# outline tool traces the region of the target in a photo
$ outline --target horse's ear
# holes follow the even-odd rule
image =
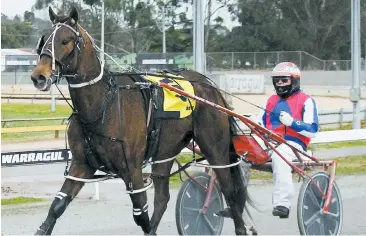
[[[78,21],[78,13],[77,9],[73,6],[69,15],[72,24],[76,24]]]
[[[52,23],[55,24],[56,22],[55,21],[57,17],[57,16],[54,12],[50,6],[49,8],[49,16]]]

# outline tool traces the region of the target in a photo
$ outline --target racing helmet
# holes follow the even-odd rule
[[[272,82],[275,88],[277,95],[278,95],[283,98],[286,98],[290,96],[299,90],[300,90],[300,81],[301,73],[297,65],[291,62],[282,62],[278,64],[277,64],[272,71],[271,75],[272,79]],[[274,78],[282,78],[284,77],[289,77],[291,81],[291,85],[281,86],[276,86],[276,82],[275,82]]]

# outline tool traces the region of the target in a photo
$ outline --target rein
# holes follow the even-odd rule
[[[76,77],[86,78],[86,75],[80,75],[76,74],[70,75],[65,75],[61,74],[55,75],[55,66],[56,60],[54,54],[54,40],[57,30],[64,26],[71,30],[78,38],[75,43],[73,51],[77,48],[81,54],[81,49],[79,44],[83,39],[79,31],[76,30],[72,27],[64,23],[58,23],[52,26],[56,28],[54,30],[46,41],[41,51],[40,55],[45,54],[52,58],[52,72],[53,76],[50,77],[51,83],[57,82],[59,76],[65,77],[69,77],[78,78]],[[104,61],[101,61],[97,55],[98,62],[99,60],[101,70],[99,75],[95,78],[89,81],[77,84],[72,84],[68,83],[70,88],[80,88],[91,85],[95,84],[103,78],[104,68]],[[219,88],[217,88],[219,91],[232,96],[251,105],[271,114],[275,114],[273,112],[246,100],[238,97]],[[78,23],[77,27],[83,29],[91,42],[95,50],[101,52],[101,49],[95,44],[93,39],[85,29],[84,30]],[[150,73],[130,73],[132,72],[126,73],[119,73],[122,75],[151,75],[161,77],[170,77],[166,75],[158,75]],[[44,48],[46,44],[51,38],[52,36],[52,41],[47,44],[51,44],[52,50]],[[110,58],[115,62],[113,58],[107,54],[102,52]],[[43,51],[49,51],[47,53]],[[61,65],[63,64],[59,62]],[[85,43],[84,46],[85,48]]]
[[[100,113],[97,118],[90,122],[83,122],[82,116],[78,115],[78,111],[65,99],[73,111],[72,115],[69,118],[69,125],[72,116],[77,116],[74,120],[82,125],[83,134],[85,135],[86,152],[90,152],[94,156],[98,156],[90,143],[91,136],[96,135],[114,142],[120,143],[124,157],[127,170],[127,172],[119,174],[125,175],[128,185],[128,192],[135,193],[139,190],[133,190],[131,178],[124,147],[124,141],[116,137],[110,137],[98,132],[91,130],[90,127],[94,127],[96,122],[100,121],[101,118],[103,124],[106,113],[106,110],[111,106],[112,102],[116,96],[115,96],[118,91],[115,80],[112,77],[108,82],[108,92],[106,93]],[[80,42],[83,42],[84,40],[80,33],[72,27],[64,23],[58,23],[53,26],[55,28],[44,44],[40,53],[39,56],[45,54],[52,58],[52,74],[49,79],[52,85],[54,83],[64,99],[65,97],[57,85],[60,77],[71,77],[75,78],[78,77],[85,78],[88,76],[78,74],[66,75],[62,73],[65,68],[64,64],[55,57],[55,37],[58,30],[62,27],[66,27],[72,31],[76,35],[77,39],[75,41],[73,50],[69,55],[78,51],[78,61],[75,70],[76,72],[80,61],[82,51],[85,47],[85,42],[83,47],[80,47]],[[102,62],[96,54],[96,56],[100,65],[100,72],[98,76],[90,81],[77,84],[68,83],[70,88],[82,88],[96,83],[102,80],[104,76],[104,62]],[[95,158],[86,158],[91,162],[95,164],[89,163],[97,169],[101,168]],[[95,44],[91,36],[84,30],[89,39],[92,44],[95,51],[99,49]],[[69,163],[67,159],[66,168],[64,174],[66,179],[67,178],[73,179],[73,176],[68,176],[68,167]],[[61,73],[56,71],[56,62],[62,66]],[[120,110],[119,92],[118,95],[118,107]],[[70,65],[65,67],[69,70]],[[122,130],[119,134],[123,136]],[[51,45],[51,50],[47,45]],[[78,25],[79,29],[83,27]],[[67,148],[67,143],[65,139],[66,146]],[[120,127],[122,127],[120,121]],[[121,115],[119,111],[119,116]],[[65,138],[67,133],[66,131]]]
[[[90,129],[95,127],[101,118],[103,125],[107,109],[111,106],[111,105],[117,94],[118,105],[118,116],[120,131],[119,136],[123,137],[120,96],[119,89],[139,89],[149,88],[152,84],[145,82],[135,83],[135,86],[127,85],[117,85],[115,79],[111,77],[107,84],[109,88],[108,92],[106,93],[98,116],[92,121],[84,122],[78,111],[65,99],[73,111],[72,115],[68,118],[70,123],[71,117],[75,115],[75,121],[81,124],[84,136],[84,141],[86,145],[84,151],[89,153],[91,157],[87,159],[91,165],[98,169],[102,168],[96,158],[98,155],[90,142],[92,134],[111,141],[120,143],[127,171],[117,174],[124,177],[128,190],[128,194],[139,193],[142,189],[134,190],[132,184],[131,177],[125,150],[123,139],[119,139],[116,137],[110,137]],[[77,62],[74,71],[77,72],[83,50],[85,49],[85,44],[84,39],[80,32],[69,25],[62,23],[58,23],[54,25],[54,30],[48,38],[39,55],[45,54],[52,58],[52,74],[49,79],[51,84],[55,84],[62,96],[65,97],[57,85],[61,81],[58,79],[62,77],[83,78],[87,78],[87,74],[83,75],[77,73],[73,74],[63,74],[65,66],[61,61],[56,59],[55,52],[55,37],[58,30],[64,26],[71,30],[75,34],[77,38],[74,42],[74,46],[68,57],[73,54],[74,58],[70,58],[71,62],[77,56]],[[104,72],[104,61],[101,61],[97,54],[95,55],[100,65],[100,72],[98,76],[86,82],[76,84],[72,84],[68,82],[69,88],[82,88],[96,83],[102,80],[103,76],[107,76],[110,74]],[[161,75],[149,73],[137,73],[126,72],[122,73],[109,73],[115,76],[122,75],[126,75],[130,76],[137,75],[141,76],[146,75],[152,75],[158,77],[170,78],[174,80],[174,78],[164,73]],[[101,51],[95,44],[91,36],[83,29],[89,39],[95,51]],[[173,160],[175,157],[164,160],[144,163],[144,167],[148,164],[156,164]],[[64,175],[67,178],[73,179],[73,176],[68,176],[68,167],[69,161],[68,159]],[[61,65],[61,70],[56,73],[56,62]],[[198,165],[195,153],[193,151],[194,163]],[[84,42],[83,47],[80,47],[80,42]],[[220,166],[213,168],[225,168],[229,166],[220,167]],[[230,165],[238,165],[240,161]],[[71,68],[69,63],[66,68],[67,69]],[[51,49],[44,46],[51,45]],[[160,176],[154,174],[155,178]],[[149,187],[143,189],[144,192]],[[78,24],[77,27],[82,29]],[[193,122],[191,126],[195,126]],[[92,76],[90,73],[88,76]],[[195,143],[194,137],[193,142]],[[104,54],[109,55],[103,52]]]
[[[77,39],[75,41],[73,49],[70,54],[75,52],[76,48],[78,52],[78,62],[75,70],[77,70],[80,60],[80,56],[82,51],[85,47],[85,43],[81,33],[69,25],[64,23],[58,23],[53,26],[54,27],[53,31],[45,42],[39,54],[39,58],[44,54],[49,56],[52,60],[52,74],[49,79],[52,84],[58,82],[60,77],[86,78],[88,76],[86,75],[73,74],[69,75],[61,73],[64,69],[69,69],[71,65],[64,65],[60,60],[56,60],[55,52],[54,48],[55,44],[54,42],[57,31],[62,27],[66,27],[72,31],[76,35]],[[103,78],[104,70],[104,62],[97,56],[100,66],[100,71],[99,75],[95,78],[89,81],[77,84],[68,83],[70,88],[80,88],[97,83],[99,81]],[[92,44],[95,51],[101,51],[94,42],[93,38],[89,34],[89,33],[78,24],[77,27],[83,29]],[[56,72],[56,62],[60,64],[62,68],[61,67],[61,72]],[[81,42],[84,42],[83,47],[79,47]],[[45,45],[47,45],[51,45],[51,49]]]

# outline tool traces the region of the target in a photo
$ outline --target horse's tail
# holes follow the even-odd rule
[[[248,166],[242,166],[242,164],[238,165],[230,168],[231,175],[234,182],[234,191],[241,194],[237,195],[240,199],[236,199],[244,212],[244,209],[246,213],[251,221],[254,222],[251,214],[248,207],[248,204],[252,207],[258,211],[259,211],[257,204],[252,198],[249,193],[248,189],[248,185],[250,176],[249,175],[249,171],[250,167]],[[236,158],[230,158],[232,163],[239,160]],[[233,157],[234,154],[231,153],[231,157]]]
[[[231,174],[234,181],[238,181],[237,184],[234,184],[235,191],[240,191],[240,188],[244,188],[243,193],[242,199],[237,200],[244,202],[241,204],[244,209],[250,220],[254,223],[253,218],[249,210],[247,203],[259,212],[259,210],[256,203],[249,194],[248,187],[249,180],[250,176],[249,172],[250,166],[242,167],[242,165],[238,165],[230,168]],[[233,116],[228,116],[230,127],[230,136],[231,140],[230,145],[230,154],[231,164],[239,160],[239,156],[236,152],[233,142],[233,137],[238,131],[242,132],[241,128]],[[219,93],[224,103],[226,108],[230,109],[230,106],[226,100],[223,96],[221,92]],[[241,168],[248,168],[244,171],[249,171],[243,175]]]
[[[258,210],[257,206],[253,199],[251,198],[249,194],[248,189],[249,188],[245,187],[246,202],[255,209]],[[248,216],[253,223],[253,218],[248,208],[248,205],[246,204],[245,203],[244,208]]]
[[[237,199],[243,204],[240,204],[244,209],[251,221],[254,222],[251,214],[246,203],[247,203],[255,209],[259,211],[255,202],[250,196],[248,191],[248,187],[247,183],[249,182],[249,172],[243,176],[241,172],[241,168],[244,168],[240,165],[236,165],[238,166],[231,167],[230,170],[233,180],[238,183],[234,185],[234,191],[240,191],[241,189],[243,195],[241,199]],[[230,162],[233,163],[237,161],[239,157],[235,150],[233,142],[233,137],[240,129],[239,125],[233,116],[228,115],[229,122],[230,128],[230,137],[231,139],[229,153],[230,151]],[[218,88],[215,82],[206,76],[202,75],[209,81],[212,83],[212,87],[216,89],[221,99],[224,104],[224,107],[228,109],[232,109],[231,107]],[[246,167],[249,168],[251,167]]]

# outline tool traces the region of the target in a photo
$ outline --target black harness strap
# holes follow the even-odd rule
[[[147,124],[147,146],[145,155],[143,165],[151,158],[153,158],[156,154],[160,139],[160,133],[162,121],[160,119],[156,119],[156,109],[155,109],[158,105],[158,101],[159,97],[158,90],[163,88],[154,86],[152,87],[144,87],[133,85],[134,86],[126,85],[119,85],[119,88],[126,89],[139,89],[142,95],[144,100],[145,110],[145,115],[147,120],[149,119],[149,124]],[[139,75],[134,75],[126,74],[135,82],[145,82],[148,81]],[[153,107],[151,109],[151,113],[149,114],[150,99]],[[150,120],[148,117],[150,116]]]

